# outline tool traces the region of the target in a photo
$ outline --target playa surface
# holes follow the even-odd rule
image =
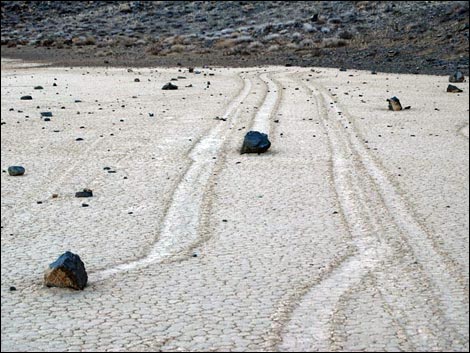
[[[217,68],[195,68],[201,73],[189,73],[187,68],[57,68],[1,59],[1,109],[1,315],[2,351],[186,351],[317,351],[321,350],[414,351],[467,351],[469,347],[469,197],[469,81],[457,85],[464,93],[447,93],[448,76],[403,75],[320,68],[272,67],[227,69]],[[67,249],[80,256],[88,270],[89,284],[83,291],[46,287],[41,283],[45,268]],[[252,129],[268,133],[273,146],[263,155],[239,155],[243,136]],[[386,99],[396,95],[409,110],[388,111]],[[10,177],[5,170],[12,165],[23,165],[27,172],[21,177]],[[92,188],[94,196],[86,200],[73,196],[84,188]],[[160,90],[172,77],[179,90]],[[53,112],[49,122],[40,116],[40,112]],[[33,100],[19,100],[24,95],[31,95]]]

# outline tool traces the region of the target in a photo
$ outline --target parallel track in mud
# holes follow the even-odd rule
[[[172,197],[171,202],[164,218],[162,227],[158,238],[147,255],[134,261],[117,265],[108,269],[90,274],[90,282],[97,282],[119,273],[144,267],[150,264],[167,261],[184,253],[200,242],[201,238],[199,226],[201,222],[201,208],[204,202],[204,191],[215,168],[219,155],[223,148],[224,143],[231,129],[235,126],[241,113],[241,106],[252,90],[252,81],[244,79],[242,88],[237,96],[228,106],[222,118],[228,121],[228,125],[217,125],[205,136],[200,139],[193,147],[188,156],[192,162],[177,186]],[[268,86],[268,92],[263,99],[260,109],[255,115],[253,128],[268,133],[270,129],[270,122],[273,113],[277,107],[279,93],[276,84],[269,79],[269,73],[263,74],[262,80]]]
[[[440,324],[451,329],[444,331],[454,337],[440,338],[464,342],[468,329],[468,300],[465,294],[469,291],[458,280],[454,279],[448,269],[449,262],[442,258],[427,234],[413,217],[408,207],[397,192],[382,168],[377,165],[354,133],[349,119],[323,88],[304,85],[308,95],[314,95],[320,117],[328,136],[333,160],[334,183],[344,215],[349,225],[353,242],[357,248],[357,254],[347,259],[331,272],[328,277],[315,284],[291,309],[289,321],[285,323],[279,349],[293,351],[323,351],[332,349],[332,337],[334,333],[333,320],[335,311],[340,302],[347,300],[348,292],[353,291],[365,277],[371,275],[379,277],[386,283],[387,276],[386,269],[393,268],[392,260],[395,250],[393,237],[401,238],[408,246],[412,257],[416,258],[434,291],[427,294],[429,302],[438,306],[432,309],[439,314]],[[383,298],[392,309],[397,331],[404,332],[411,348],[420,349],[432,347],[438,343],[431,339],[423,338],[422,331],[433,332],[433,327],[426,327],[426,322],[410,317],[400,309],[400,305],[394,297],[388,293],[390,287],[381,289]],[[402,280],[419,292],[419,285],[404,274]],[[388,262],[390,266],[384,266],[384,262]],[[414,298],[408,298],[412,304]],[[443,333],[434,332],[437,336]]]

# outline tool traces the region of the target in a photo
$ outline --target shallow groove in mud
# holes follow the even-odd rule
[[[282,343],[279,347],[283,350],[330,350],[330,324],[335,306],[340,300],[341,295],[349,288],[358,284],[363,276],[377,264],[380,259],[385,257],[390,249],[373,241],[368,243],[363,234],[367,233],[365,229],[355,229],[361,222],[360,212],[348,212],[352,210],[367,210],[368,204],[367,195],[370,190],[366,190],[353,179],[359,179],[355,172],[358,165],[377,191],[387,217],[391,220],[410,245],[415,255],[438,290],[440,302],[444,304],[444,313],[447,322],[460,337],[464,339],[468,326],[468,309],[468,304],[465,298],[465,289],[450,277],[444,261],[439,261],[440,256],[426,234],[415,220],[383,172],[374,162],[358,138],[343,131],[348,122],[329,95],[314,85],[315,89],[318,93],[317,106],[321,101],[330,109],[330,113],[337,125],[337,130],[330,127],[335,123],[330,119],[322,119],[328,134],[334,161],[335,186],[340,197],[343,210],[351,227],[354,240],[360,254],[345,261],[320,283],[314,285],[298,304],[291,316],[291,321],[286,324]],[[375,228],[381,223],[381,219],[373,220],[373,210],[369,210],[363,219]],[[419,324],[408,331],[409,336],[419,331]],[[362,205],[355,205],[351,197],[362,199]],[[360,163],[355,166],[352,162],[355,158]],[[316,298],[329,298],[325,301],[320,301]],[[321,112],[323,117],[328,117],[328,113]],[[419,341],[420,336],[412,339]]]
[[[190,166],[176,188],[162,225],[159,238],[153,245],[149,253],[144,257],[132,262],[121,264],[117,266],[91,275],[91,281],[100,281],[119,273],[143,267],[153,263],[166,260],[189,248],[200,239],[198,230],[200,214],[200,210],[203,200],[205,187],[217,162],[213,157],[218,155],[225,139],[230,130],[226,125],[218,124],[194,146],[189,155],[192,161]],[[251,81],[244,80],[243,88],[237,97],[229,104],[223,117],[229,121],[230,127],[234,125],[240,113],[240,103],[245,100],[252,88]]]

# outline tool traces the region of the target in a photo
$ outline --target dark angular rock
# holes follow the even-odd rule
[[[52,113],[53,112],[40,112],[42,118],[43,117],[51,117],[53,116]]]
[[[457,70],[454,74],[449,77],[449,82],[455,83],[464,82],[465,78],[462,72],[458,71]]]
[[[175,85],[170,82],[170,83],[165,84],[162,88],[162,90],[177,90],[178,88],[179,87]]]
[[[84,191],[78,192],[75,193],[75,197],[92,197],[93,195],[92,190],[90,189],[85,188],[85,189],[82,190]]]
[[[447,92],[454,93],[459,93],[464,91],[459,88],[453,85],[448,85],[447,90]]]
[[[35,86],[34,89],[37,90],[43,89],[43,87],[41,86]]]
[[[8,168],[8,172],[10,176],[20,176],[24,174],[25,172],[25,168],[21,166],[11,166]]]
[[[390,98],[392,99],[387,99],[387,100],[389,104],[388,106],[389,110],[398,111],[402,110],[402,107],[400,102],[398,98],[394,96],[394,97]]]
[[[44,274],[44,282],[47,287],[59,287],[64,288],[69,287],[78,290],[83,290],[87,283],[88,277],[84,265],[79,256],[68,251],[63,254],[54,262],[49,265]]]
[[[241,150],[241,154],[248,153],[263,153],[267,151],[271,145],[267,135],[263,133],[256,131],[249,131],[245,136]]]
[[[28,95],[24,96],[23,96],[19,99],[22,100],[32,100],[33,99],[32,96]]]
[[[135,82],[140,82],[140,79],[139,78],[135,78],[134,81]]]

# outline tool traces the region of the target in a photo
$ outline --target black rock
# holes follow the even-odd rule
[[[24,174],[25,172],[25,168],[21,166],[11,166],[8,168],[8,172],[10,176],[20,176]]]
[[[459,93],[464,91],[459,88],[453,85],[451,85],[449,84],[447,88],[447,92],[454,93]]]
[[[339,71],[340,71],[344,72],[348,70],[345,68],[340,68]]]
[[[241,154],[248,153],[263,153],[267,151],[271,145],[267,135],[263,133],[256,131],[249,131],[245,136],[241,150]]]
[[[52,113],[53,112],[40,112],[42,118],[43,117],[51,117],[53,116]]]
[[[400,102],[398,98],[394,96],[390,99],[387,99],[388,103],[389,103],[388,106],[389,110],[398,111],[402,110],[402,107]]]
[[[16,291],[16,287],[12,286],[8,289],[11,291]]]
[[[32,100],[33,99],[32,96],[28,95],[24,96],[23,96],[19,99],[22,100]]]
[[[85,188],[85,189],[82,190],[84,191],[78,192],[75,193],[75,197],[92,197],[93,195],[92,190],[90,189]]]
[[[35,86],[34,89],[37,90],[43,89],[43,87],[41,86]]]
[[[139,78],[135,78],[134,81],[135,82],[140,82],[140,79]]]
[[[454,74],[449,77],[449,82],[455,83],[464,82],[465,78],[462,72],[458,71],[457,70]]]
[[[49,122],[47,121],[51,121],[51,119],[47,117],[43,119],[45,120],[43,121]]]
[[[78,290],[83,290],[87,283],[88,277],[84,265],[79,256],[68,251],[63,254],[54,262],[50,264],[44,275],[44,282],[47,287],[59,287],[63,288],[68,287]]]
[[[166,84],[162,87],[162,90],[177,90],[178,88],[179,87],[175,85],[170,82]]]
[[[55,83],[54,82],[52,86],[55,87],[58,85]]]

